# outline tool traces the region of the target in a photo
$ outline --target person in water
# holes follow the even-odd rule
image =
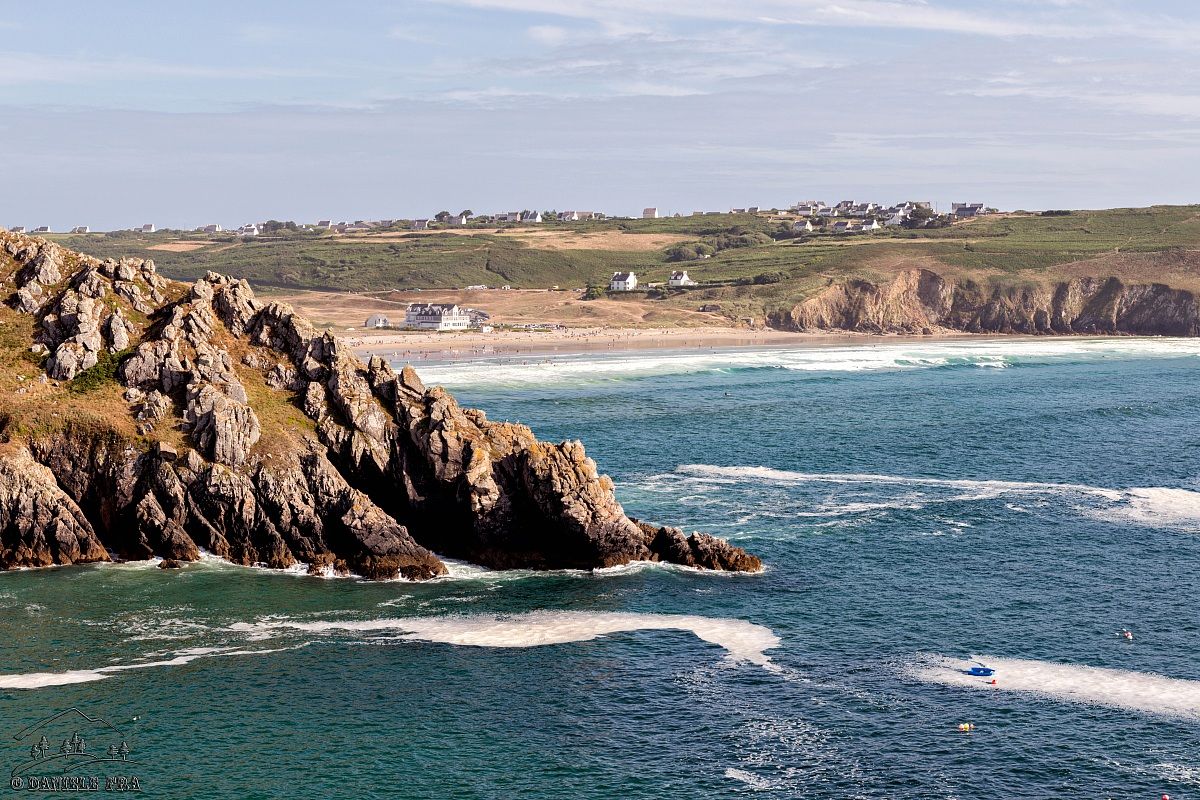
[[[1122,629],[1121,634],[1126,640],[1132,641],[1134,637],[1131,631],[1127,629]]]

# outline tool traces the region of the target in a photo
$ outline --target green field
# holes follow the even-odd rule
[[[128,255],[154,258],[164,275],[189,280],[211,270],[249,279],[258,289],[356,291],[422,288],[460,288],[471,284],[510,285],[516,288],[575,287],[605,283],[613,271],[635,270],[643,283],[665,281],[671,269],[684,268],[705,286],[666,298],[666,302],[692,302],[705,296],[759,309],[792,301],[833,280],[852,275],[875,279],[917,264],[994,282],[1054,280],[1063,266],[1104,256],[1105,273],[1199,289],[1200,278],[1186,256],[1200,247],[1200,206],[1162,206],[1153,208],[1071,212],[1068,216],[998,215],[939,229],[913,231],[889,230],[857,235],[820,235],[775,241],[721,250],[708,259],[670,263],[666,247],[622,246],[624,235],[635,243],[641,234],[675,234],[679,241],[710,241],[725,234],[777,234],[787,226],[753,215],[717,215],[650,220],[611,220],[500,231],[494,228],[464,233],[357,235],[337,236],[298,232],[249,240],[169,231],[146,235],[129,233],[52,236],[70,247],[102,257]],[[546,237],[609,233],[604,249],[589,249],[587,236],[580,246],[550,248],[539,243]],[[204,246],[184,253],[151,248],[194,242]]]

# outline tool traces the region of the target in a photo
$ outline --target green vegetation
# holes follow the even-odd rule
[[[1137,269],[1140,277],[1188,288],[1200,287],[1200,273],[1155,267],[1200,247],[1200,206],[1160,206],[1151,208],[994,215],[942,228],[890,229],[858,235],[804,234],[794,239],[788,221],[746,214],[542,224],[534,227],[502,226],[446,233],[331,236],[327,233],[281,229],[274,235],[250,239],[175,232],[146,235],[130,233],[55,237],[69,246],[100,256],[152,256],[166,276],[189,280],[213,270],[247,278],[259,288],[365,291],[422,288],[458,288],[474,284],[527,288],[605,286],[613,272],[635,270],[642,284],[665,281],[674,262],[684,262],[699,286],[663,301],[688,304],[717,290],[716,299],[741,298],[787,302],[846,275],[878,279],[916,265],[953,270],[981,280],[1030,281],[1053,279],[1060,265],[1103,257],[1109,275]],[[660,244],[645,245],[639,234],[656,234]],[[603,243],[587,234],[605,234]],[[203,245],[183,252],[188,243]]]
[[[75,394],[86,394],[117,383],[117,370],[123,360],[132,353],[132,349],[127,349],[116,353],[110,353],[106,350],[100,351],[97,363],[88,369],[81,372],[68,383],[68,390]]]

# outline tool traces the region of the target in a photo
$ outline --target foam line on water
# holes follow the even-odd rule
[[[1200,492],[1183,488],[1161,487],[1104,488],[1080,484],[1027,481],[956,479],[862,473],[812,473],[784,470],[761,466],[727,466],[691,464],[679,466],[675,472],[704,480],[729,483],[766,482],[786,484],[818,483],[879,486],[892,486],[952,490],[964,493],[948,499],[957,502],[983,501],[1010,495],[1072,496],[1093,502],[1084,512],[1096,518],[1134,523],[1139,525],[1200,530]],[[905,498],[900,501],[848,504],[832,511],[827,509],[809,513],[816,516],[826,516],[892,507],[920,507],[933,498]]]
[[[768,667],[772,662],[765,652],[778,646],[781,640],[767,627],[742,620],[684,615],[607,612],[539,611],[508,615],[474,615],[318,621],[276,620],[234,624],[230,630],[248,633],[255,639],[288,629],[312,633],[341,631],[362,632],[399,632],[404,639],[435,642],[463,646],[499,648],[525,648],[588,641],[616,633],[659,630],[688,630],[702,640],[722,647],[731,659]]]
[[[205,647],[182,650],[169,659],[113,665],[92,669],[8,674],[0,675],[0,689],[33,689],[98,681],[124,671],[184,665],[203,658],[267,654],[290,648],[247,650]]]
[[[912,674],[922,681],[977,690],[1008,691],[1030,694],[1075,703],[1116,708],[1166,716],[1200,719],[1200,681],[1167,677],[1156,673],[1112,669],[1047,661],[980,656],[965,660],[942,656],[929,656],[918,661],[911,669]],[[980,663],[996,669],[993,677],[985,678],[967,675],[964,671]],[[993,686],[988,682],[994,678],[997,683]]]
[[[705,352],[661,350],[566,355],[538,353],[521,356],[521,363],[490,358],[420,365],[419,371],[426,384],[440,383],[452,387],[483,384],[533,388],[550,384],[588,382],[699,372],[718,372],[734,369],[775,368],[808,372],[860,372],[957,367],[995,368],[1013,365],[1156,357],[1188,357],[1200,355],[1200,340],[1145,338],[1078,338],[1072,337],[998,340],[848,344],[837,342],[812,346],[713,349]]]

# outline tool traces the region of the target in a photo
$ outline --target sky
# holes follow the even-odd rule
[[[784,206],[805,200],[984,202],[1002,209],[1093,208],[1200,202],[1200,4],[1192,0],[802,0],[396,0],[392,2],[80,2],[0,0],[0,225],[123,228],[146,223],[183,228],[266,220],[413,218],[445,210],[577,209],[632,215],[651,205],[665,213]]]

